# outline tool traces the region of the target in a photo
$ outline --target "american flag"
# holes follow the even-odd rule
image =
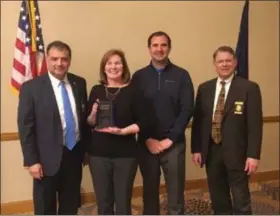
[[[43,73],[47,72],[45,56],[44,49],[44,45],[41,26],[40,16],[38,4],[37,0],[23,0],[21,4],[19,20],[18,24],[16,41],[15,46],[15,50],[13,62],[13,66],[11,78],[11,84],[13,88],[19,91],[22,84],[26,81],[32,79],[37,76]]]

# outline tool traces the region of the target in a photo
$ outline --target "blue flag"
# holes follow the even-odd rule
[[[248,57],[248,44],[249,46],[248,38],[249,18],[249,0],[245,0],[245,2],[242,14],[240,26],[239,35],[236,49],[237,67],[237,75],[247,79],[249,78],[249,74]]]

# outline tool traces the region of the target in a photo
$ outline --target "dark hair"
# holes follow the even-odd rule
[[[148,38],[147,44],[148,42],[148,47],[150,47],[152,38],[154,37],[165,36],[167,38],[168,42],[168,45],[170,49],[171,47],[171,39],[168,34],[162,31],[159,31],[152,33]]]
[[[235,52],[232,47],[228,46],[221,46],[217,48],[213,54],[213,60],[215,60],[218,53],[219,52],[227,52],[231,54],[231,56],[232,54],[235,59],[236,57],[236,56]]]
[[[71,58],[72,54],[71,49],[69,45],[61,41],[57,41],[59,40],[55,41],[54,41],[48,44],[47,48],[46,50],[48,55],[50,49],[53,48],[53,47],[62,51],[63,50],[67,50],[70,58]]]
[[[107,51],[102,58],[100,65],[100,81],[98,81],[102,84],[107,84],[107,76],[105,72],[105,66],[110,58],[115,55],[118,55],[121,59],[123,65],[123,69],[122,78],[123,84],[126,84],[130,82],[131,76],[130,72],[125,56],[124,52],[120,50],[116,49],[112,49],[108,51]]]

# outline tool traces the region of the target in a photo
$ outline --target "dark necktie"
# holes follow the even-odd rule
[[[66,147],[70,150],[72,150],[76,144],[76,138],[75,125],[75,121],[69,97],[67,90],[65,86],[65,82],[63,80],[61,83],[61,91],[63,103],[64,110],[64,114],[66,125],[66,132],[65,137]]]
[[[212,137],[215,143],[218,144],[221,142],[221,124],[223,116],[224,107],[225,103],[225,83],[226,82],[222,81],[221,82],[222,87],[219,94],[218,99],[216,106],[216,107],[212,124]]]

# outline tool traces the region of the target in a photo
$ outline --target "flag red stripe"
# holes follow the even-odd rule
[[[18,49],[23,53],[25,53],[25,46],[24,42],[23,42],[18,38],[16,38],[16,45],[15,45],[17,49]]]
[[[24,65],[20,62],[15,59],[13,61],[13,67],[24,76],[25,75],[25,71],[26,69],[25,65]]]

